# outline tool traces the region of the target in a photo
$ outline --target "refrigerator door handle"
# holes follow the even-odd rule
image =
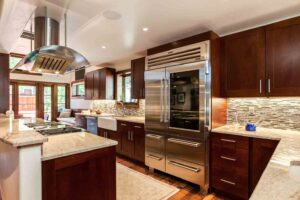
[[[168,79],[165,79],[164,89],[165,103],[164,101],[165,106],[164,115],[164,122],[167,123],[168,123],[169,119],[169,93],[168,89],[169,87],[169,83]]]
[[[164,79],[161,79],[160,92],[160,122],[164,122],[164,104],[163,106],[164,102]]]

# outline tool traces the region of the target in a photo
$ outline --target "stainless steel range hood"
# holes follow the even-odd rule
[[[35,20],[34,36],[35,42],[35,50],[30,53],[23,58],[12,70],[23,71],[34,73],[60,74],[64,74],[68,72],[74,71],[81,68],[89,66],[89,63],[86,58],[76,51],[72,49],[65,46],[59,46],[59,26],[58,22],[53,19],[45,17],[36,17]]]

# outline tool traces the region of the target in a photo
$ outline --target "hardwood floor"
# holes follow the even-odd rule
[[[117,156],[117,162],[137,171],[150,176],[156,179],[166,183],[174,186],[181,190],[180,191],[168,199],[171,200],[225,200],[225,198],[217,196],[214,194],[205,195],[201,194],[199,187],[199,186],[196,185],[170,175],[157,171],[156,170],[154,174],[150,173],[149,172],[148,167],[147,167],[142,164],[126,159],[127,158]]]

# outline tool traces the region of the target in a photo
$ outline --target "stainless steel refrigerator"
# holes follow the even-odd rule
[[[208,179],[208,136],[210,128],[211,82],[211,73],[209,57],[209,41],[199,43],[152,55],[147,57],[147,66],[145,74],[145,95],[146,103],[145,116],[146,146],[145,163],[152,169],[156,169],[168,173],[199,185],[204,189],[207,189]]]

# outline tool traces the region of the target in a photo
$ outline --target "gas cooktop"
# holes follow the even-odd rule
[[[34,129],[38,132],[43,135],[48,135],[46,136],[53,135],[69,133],[82,132],[83,130],[83,129],[76,127],[74,127],[60,123],[56,122],[39,122],[37,123],[30,123],[24,124],[27,126]]]

